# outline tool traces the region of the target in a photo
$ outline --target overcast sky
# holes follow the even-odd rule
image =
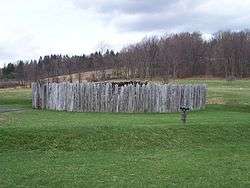
[[[88,54],[99,48],[102,44],[106,44],[114,50],[118,50],[127,45],[141,40],[143,37],[153,35],[160,35],[164,33],[187,31],[200,31],[205,34],[208,35],[219,30],[238,30],[250,28],[250,0],[149,0],[68,0],[1,0],[0,5],[0,67],[7,63],[16,61],[20,59],[27,59],[36,58],[49,54]]]

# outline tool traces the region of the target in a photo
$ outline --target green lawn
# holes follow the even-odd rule
[[[205,110],[189,113],[187,126],[181,125],[179,114],[131,114],[121,113],[117,114],[107,113],[76,113],[32,110],[30,101],[31,95],[29,89],[7,90],[0,90],[0,104],[12,108],[20,108],[24,110],[15,112],[0,113],[0,187],[250,187],[250,80],[243,80],[230,82],[215,80],[204,81],[200,80],[180,80],[181,83],[188,83],[207,82],[209,91],[208,96],[208,103],[219,103],[207,105]]]

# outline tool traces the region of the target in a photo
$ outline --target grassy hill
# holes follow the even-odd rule
[[[189,83],[206,82],[208,86],[208,104],[206,109],[189,113],[187,126],[181,125],[179,113],[159,114],[95,113],[77,113],[33,110],[31,106],[31,94],[29,89],[14,89],[0,90],[0,105],[10,109],[21,109],[19,111],[0,113],[0,181],[2,187],[40,187],[44,186],[57,187],[175,187],[250,187],[250,80],[242,80],[230,82],[219,80],[179,80],[178,83]]]

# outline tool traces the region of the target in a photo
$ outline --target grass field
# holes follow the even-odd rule
[[[0,90],[0,104],[8,108],[20,108],[21,111],[0,113],[0,187],[250,187],[250,80],[244,80],[229,82],[221,80],[181,80],[180,83],[189,83],[206,82],[208,86],[208,104],[205,110],[192,112],[188,116],[187,126],[181,125],[178,113],[168,114],[84,113],[73,113],[35,110],[31,109],[31,94],[29,89],[14,89]]]

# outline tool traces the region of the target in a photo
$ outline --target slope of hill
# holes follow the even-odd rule
[[[207,101],[221,99],[224,104],[208,104],[205,110],[188,113],[187,127],[182,125],[178,113],[168,114],[84,113],[73,113],[35,110],[31,109],[31,95],[29,89],[10,89],[0,90],[0,105],[12,107],[22,107],[25,111],[0,113],[0,179],[2,187],[13,187],[17,186],[30,187],[38,186],[55,187],[145,187],[170,187],[174,186],[181,187],[249,187],[250,157],[250,105],[249,101],[250,95],[250,80],[241,80],[230,82],[219,80],[180,80],[181,83],[188,83],[207,82],[209,91]]]

